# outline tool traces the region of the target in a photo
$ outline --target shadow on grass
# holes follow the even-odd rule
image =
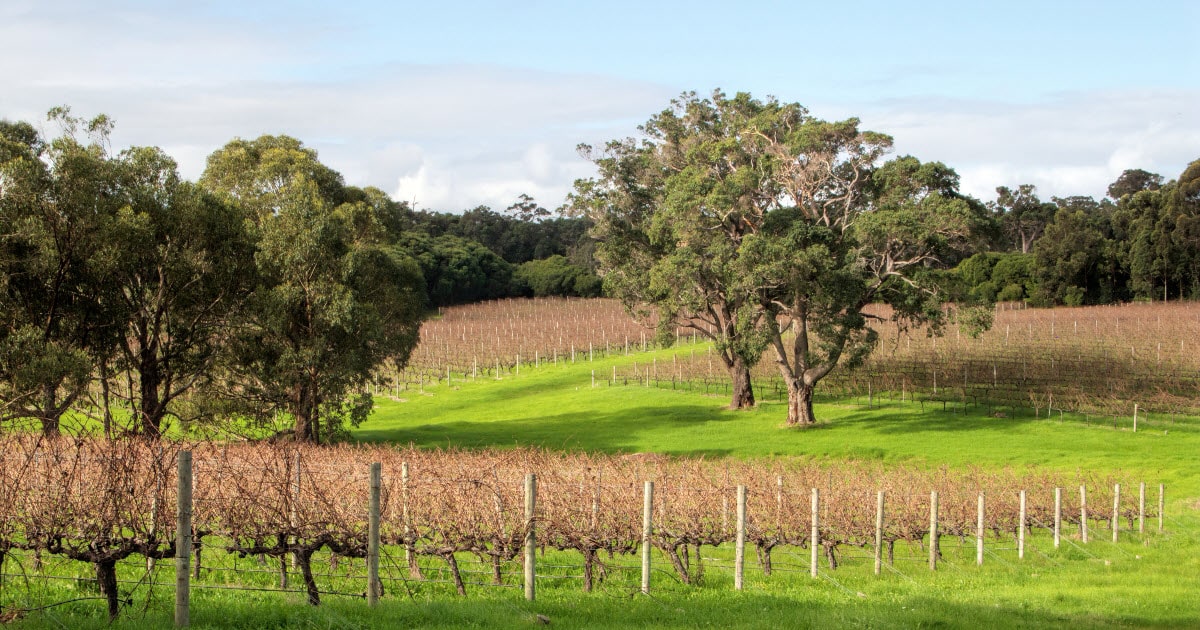
[[[618,412],[582,411],[490,422],[473,420],[423,424],[394,428],[363,428],[355,431],[354,438],[362,442],[391,442],[399,444],[413,444],[419,447],[463,447],[472,448],[529,446],[560,450],[581,450],[611,452],[638,452],[639,436],[648,432],[671,431],[700,431],[737,421],[737,417],[721,407],[713,405],[671,405],[628,408]],[[664,449],[663,453],[685,453],[690,455],[721,456],[731,454],[733,449],[717,448],[694,448],[694,444],[680,444],[678,449]]]

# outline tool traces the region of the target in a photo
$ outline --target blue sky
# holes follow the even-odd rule
[[[116,144],[156,144],[174,154],[186,176],[198,177],[207,155],[233,137],[287,132],[313,147],[352,184],[373,185],[424,208],[459,211],[482,203],[502,209],[524,191],[551,208],[559,204],[574,179],[592,173],[574,146],[635,134],[637,126],[685,89],[705,93],[716,87],[799,102],[823,118],[860,117],[866,127],[894,135],[897,153],[942,161],[960,171],[964,190],[988,201],[996,186],[1035,183],[1042,195],[1101,194],[1124,168],[1145,168],[1174,178],[1200,149],[1200,2],[826,2],[261,2],[71,2],[7,0],[0,7],[0,117],[41,121],[51,105],[70,104],[77,114],[109,113],[117,120]]]

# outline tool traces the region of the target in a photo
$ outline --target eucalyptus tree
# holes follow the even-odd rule
[[[669,343],[676,327],[690,328],[711,341],[732,382],[730,409],[740,409],[755,405],[750,371],[767,345],[762,329],[763,314],[744,282],[740,245],[766,209],[774,204],[774,184],[761,176],[760,157],[735,139],[746,116],[761,105],[746,98],[734,103],[717,93],[715,103],[686,93],[640,128],[644,138],[610,141],[601,152],[581,144],[580,151],[597,165],[599,177],[577,181],[569,203],[572,212],[585,214],[593,223],[591,234],[596,241],[595,255],[606,293],[620,299],[631,313],[644,322],[656,322],[659,340]]]
[[[1172,293],[1181,299],[1189,293],[1200,294],[1200,227],[1200,159],[1188,165],[1178,179],[1157,188],[1150,188],[1121,196],[1112,222],[1125,234],[1124,253],[1129,271],[1131,291],[1138,297],[1168,299]]]
[[[816,384],[838,366],[860,362],[874,346],[875,334],[868,326],[870,304],[884,301],[892,306],[890,318],[902,326],[928,322],[936,332],[944,318],[942,294],[924,270],[955,258],[989,222],[981,205],[957,193],[958,176],[945,166],[903,157],[878,169],[877,163],[892,145],[889,136],[860,129],[857,119],[829,122],[812,117],[801,105],[739,94],[730,99],[718,91],[706,100],[688,92],[641,128],[644,138],[611,142],[595,159],[601,176],[578,182],[571,205],[592,217],[604,286],[638,312],[657,315],[661,326],[691,325],[712,338],[734,381],[734,408],[747,403],[741,372],[770,347],[789,392],[788,424],[813,423],[812,396]]]
[[[1013,249],[1022,253],[1030,253],[1036,240],[1040,238],[1047,225],[1052,222],[1057,209],[1055,204],[1041,201],[1037,195],[1035,185],[1025,184],[1013,189],[1003,186],[997,188],[997,199],[992,206],[1006,237],[1010,239],[1010,244]]]
[[[93,369],[93,353],[112,339],[99,286],[102,282],[91,267],[99,245],[97,227],[102,218],[114,212],[118,205],[107,147],[111,121],[102,115],[87,121],[71,116],[68,108],[55,108],[48,117],[62,126],[62,135],[47,140],[28,123],[0,122],[0,419],[30,418],[39,423],[45,435],[58,435],[63,418],[88,387]]]
[[[108,394],[113,393],[133,417],[131,432],[151,438],[161,436],[166,419],[173,416],[185,421],[204,415],[207,410],[195,404],[197,387],[211,384],[232,317],[242,309],[252,286],[254,253],[244,225],[245,212],[179,177],[176,163],[158,148],[134,147],[121,152],[113,161],[114,183],[120,206],[100,222],[98,248],[92,264],[98,276],[104,278],[105,295],[117,331],[112,358],[100,356],[106,427],[111,423]]]
[[[210,156],[200,183],[248,211],[255,245],[256,284],[241,322],[230,336],[231,358],[226,364],[230,393],[263,418],[277,409],[291,416],[295,439],[316,442],[336,437],[346,422],[356,425],[365,419],[372,406],[371,396],[361,393],[373,370],[388,360],[404,363],[416,343],[424,295],[419,267],[392,247],[397,236],[390,228],[393,210],[379,195],[346,187],[339,173],[320,163],[315,152],[287,136],[263,136],[255,140],[234,140]]]
[[[907,156],[873,167],[891,142],[887,137],[859,130],[856,120],[831,123],[810,119],[797,125],[783,126],[784,132],[770,140],[782,161],[787,202],[766,215],[761,230],[748,245],[746,276],[754,278],[776,362],[788,391],[788,426],[815,423],[812,405],[816,384],[837,368],[860,364],[877,345],[877,332],[869,323],[896,325],[904,331],[925,324],[930,334],[940,334],[946,318],[945,295],[931,269],[956,262],[988,232],[988,219],[983,205],[958,193],[958,175],[941,163],[924,163]],[[977,312],[975,326],[990,327],[989,310]],[[877,303],[891,307],[886,311],[871,308]]]

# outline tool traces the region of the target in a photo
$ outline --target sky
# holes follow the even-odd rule
[[[1200,3],[1191,0],[1131,2],[1044,0],[926,2],[676,1],[341,2],[231,2],[3,0],[0,4],[0,118],[31,121],[55,136],[44,115],[53,106],[67,105],[80,117],[104,113],[115,119],[114,146],[159,145],[176,159],[185,178],[199,178],[207,156],[233,138],[285,133],[301,140],[353,185],[377,187],[422,209],[457,212],[483,204],[501,210],[525,193],[549,209],[560,205],[575,179],[595,174],[576,146],[638,135],[637,128],[685,90],[708,95],[715,89],[800,103],[820,119],[860,118],[864,128],[893,135],[896,154],[943,162],[960,173],[963,191],[989,202],[997,186],[1036,185],[1040,196],[1090,195],[1099,198],[1124,169],[1141,168],[1173,179],[1200,153]]]

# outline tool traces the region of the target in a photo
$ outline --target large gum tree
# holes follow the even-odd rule
[[[812,394],[818,382],[838,367],[861,361],[875,345],[869,306],[878,302],[892,306],[890,318],[903,327],[927,322],[936,332],[944,317],[943,300],[928,270],[950,260],[988,220],[983,206],[957,193],[957,174],[939,163],[923,164],[909,156],[878,166],[892,144],[889,136],[859,129],[858,119],[830,122],[814,118],[800,105],[738,94],[731,98],[717,90],[709,99],[687,92],[642,127],[643,138],[611,142],[597,159],[599,178],[577,182],[573,204],[594,219],[598,257],[608,290],[628,302],[659,313],[659,322],[696,325],[713,339],[735,382],[733,407],[742,406],[738,386],[764,350],[770,347],[789,392],[788,425],[812,424]]]
[[[596,240],[595,258],[607,292],[620,299],[638,319],[657,322],[660,340],[669,341],[676,327],[691,328],[711,341],[732,382],[730,409],[748,408],[755,404],[750,371],[767,346],[755,297],[744,285],[740,245],[772,202],[770,191],[763,191],[756,156],[736,141],[740,122],[731,109],[723,110],[686,93],[640,128],[642,138],[611,141],[599,153],[584,145],[580,150],[598,166],[598,178],[577,181],[569,205],[593,221],[592,237]]]
[[[346,424],[356,425],[367,416],[373,404],[370,395],[360,393],[375,369],[388,360],[403,364],[417,343],[425,284],[416,263],[396,251],[395,206],[382,193],[345,186],[339,173],[320,163],[315,152],[287,136],[263,136],[255,140],[234,140],[210,156],[200,184],[248,212],[255,245],[256,284],[237,327],[230,333],[229,392],[265,418],[280,410],[292,419],[294,439],[312,442],[327,441],[342,432]]]

